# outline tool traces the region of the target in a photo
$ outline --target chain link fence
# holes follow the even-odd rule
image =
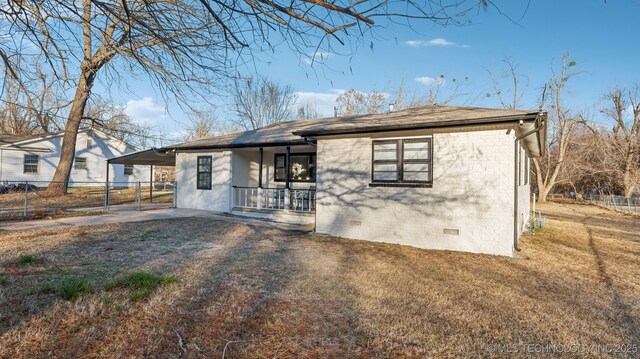
[[[35,219],[55,216],[76,215],[94,213],[107,212],[114,206],[131,206],[140,210],[152,204],[160,205],[164,204],[168,207],[173,206],[174,190],[174,183],[163,182],[69,182],[67,194],[63,196],[52,195],[45,190],[53,182],[45,181],[2,181],[0,185],[0,221],[23,219]]]
[[[622,196],[614,195],[590,195],[588,199],[593,203],[612,209],[629,212],[636,213],[640,213],[640,198],[636,197],[630,198]]]

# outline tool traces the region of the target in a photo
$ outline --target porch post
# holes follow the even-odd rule
[[[110,163],[111,162],[107,161],[106,168],[106,172],[105,191],[105,211],[107,211],[108,213],[109,207],[109,169]]]
[[[262,147],[260,148],[259,149],[259,160],[258,187],[261,188],[263,187],[263,158],[264,152]]]
[[[286,146],[285,169],[285,182],[286,180],[285,188],[288,189],[290,188],[290,147]]]
[[[284,208],[285,210],[289,210],[290,206],[290,148],[288,145],[286,148],[285,164],[286,168],[285,175],[286,184],[285,185],[284,204]]]
[[[264,151],[262,147],[260,147],[259,150],[259,169],[258,178],[257,199],[257,209],[261,211],[263,203],[263,161]]]

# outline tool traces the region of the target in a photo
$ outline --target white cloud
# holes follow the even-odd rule
[[[342,89],[332,89],[328,92],[323,93],[321,92],[296,92],[297,98],[297,106],[311,105],[315,107],[320,117],[329,117],[334,115],[334,106],[336,106],[336,98],[346,91]]]
[[[128,100],[125,109],[125,113],[132,118],[137,124],[150,125],[156,124],[167,117],[164,106],[156,103],[152,97],[145,97],[141,99],[132,99]]]
[[[444,47],[453,46],[465,48],[471,47],[468,45],[459,45],[455,42],[449,41],[443,38],[435,38],[430,40],[409,40],[404,42],[405,45],[412,47],[426,47],[439,46]]]
[[[431,86],[436,85],[440,85],[444,84],[445,80],[444,78],[434,78],[425,76],[423,77],[416,77],[414,80],[419,83],[424,85]]]

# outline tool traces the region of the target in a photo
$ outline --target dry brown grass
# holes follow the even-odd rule
[[[332,238],[203,219],[186,219],[0,234],[0,276],[9,279],[0,289],[0,357],[186,357],[231,358],[281,357],[485,357],[505,355],[489,350],[491,344],[639,345],[640,323],[640,223],[637,217],[629,217],[590,206],[548,204],[541,208],[548,215],[547,228],[536,236],[523,238],[520,259],[429,250]],[[156,289],[146,300],[131,302],[125,291],[100,291],[105,282],[122,273],[142,270],[175,277],[178,282]],[[37,289],[70,276],[89,280],[97,290],[70,302]],[[40,260],[30,266],[16,266],[14,259],[27,252]],[[580,352],[568,356],[592,356],[596,353]],[[519,356],[532,355],[519,347]]]

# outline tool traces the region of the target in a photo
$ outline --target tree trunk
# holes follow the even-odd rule
[[[54,195],[63,195],[67,193],[68,183],[75,155],[77,136],[82,117],[89,97],[95,76],[95,72],[88,70],[84,70],[80,77],[70,112],[65,126],[60,155],[60,159],[52,180],[48,187],[47,192]]]
[[[634,159],[634,155],[633,150],[629,150],[625,159],[625,165],[623,177],[623,181],[625,197],[630,198],[633,192],[635,186],[632,180],[632,175],[631,173]]]

